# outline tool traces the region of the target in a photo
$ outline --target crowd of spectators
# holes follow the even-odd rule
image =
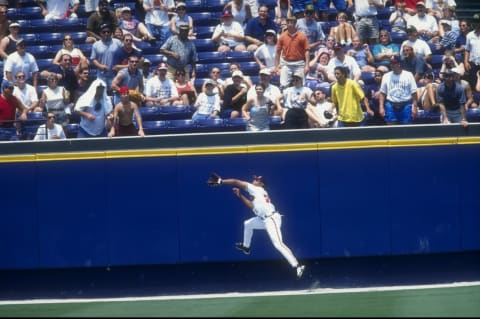
[[[230,63],[231,77],[222,78],[219,67],[212,63],[209,76],[199,84],[196,67],[200,62],[196,46],[196,22],[188,13],[188,0],[145,0],[136,2],[135,10],[128,6],[114,8],[109,0],[35,0],[45,20],[75,20],[81,3],[89,15],[86,25],[86,37],[80,41],[92,44],[89,52],[82,51],[69,32],[64,32],[63,47],[52,55],[54,62],[41,68],[27,47],[31,44],[22,37],[21,24],[6,17],[9,1],[0,0],[0,55],[3,60],[3,77],[0,99],[0,128],[15,128],[19,137],[22,122],[32,113],[44,112],[46,121],[37,131],[50,139],[67,137],[58,131],[59,124],[65,131],[68,123],[79,122],[78,137],[97,137],[133,135],[143,136],[142,108],[172,106],[191,106],[193,119],[245,118],[247,131],[269,130],[269,117],[280,117],[283,127],[289,129],[322,128],[366,125],[368,118],[371,125],[411,124],[420,111],[439,113],[439,124],[457,123],[468,127],[466,115],[469,109],[479,108],[474,98],[480,87],[480,15],[476,14],[470,20],[456,19],[456,1],[351,0],[311,1],[278,0],[273,6],[258,0],[233,0],[225,3],[210,37],[219,53],[250,52],[252,61],[257,63],[258,74],[245,74],[240,63]],[[155,66],[144,57],[140,42],[147,42],[166,58]],[[387,7],[389,26],[382,24],[378,16]],[[365,83],[364,74],[370,74],[373,80]],[[36,140],[47,139],[37,136]]]

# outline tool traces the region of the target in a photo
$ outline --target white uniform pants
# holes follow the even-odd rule
[[[297,260],[291,251],[283,242],[281,230],[281,216],[279,213],[275,213],[270,217],[263,219],[257,216],[249,219],[244,222],[244,238],[243,245],[246,247],[250,247],[254,229],[265,229],[267,232],[275,248],[285,257],[292,267],[298,267],[298,262]]]

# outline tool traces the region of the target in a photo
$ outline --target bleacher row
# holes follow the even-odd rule
[[[57,51],[61,48],[64,34],[68,33],[72,35],[75,45],[88,57],[91,51],[92,44],[85,43],[88,14],[85,12],[83,0],[77,12],[79,18],[73,21],[65,20],[45,21],[42,16],[40,8],[32,1],[23,1],[23,7],[8,9],[7,14],[10,19],[16,21],[21,25],[20,36],[27,41],[27,51],[35,56],[40,70],[46,69],[50,66]],[[187,14],[191,16],[194,21],[196,37],[195,44],[198,52],[197,77],[194,84],[198,90],[209,75],[210,69],[214,66],[220,68],[222,79],[230,76],[229,66],[233,62],[238,62],[244,74],[249,75],[255,84],[258,80],[259,67],[253,58],[253,53],[247,51],[222,53],[216,52],[216,46],[211,37],[215,27],[220,21],[221,11],[228,0],[187,0]],[[175,108],[164,107],[158,108],[140,108],[146,134],[167,134],[171,133],[246,130],[246,124],[245,119],[220,119],[197,122],[190,120],[194,110],[189,106]],[[144,57],[151,61],[153,69],[164,59],[163,55],[158,53],[159,47],[148,42],[139,42],[134,44],[143,51]],[[23,124],[22,139],[32,139],[38,126],[45,121],[44,115],[31,113],[28,121]],[[439,114],[434,112],[425,112],[421,111],[414,123],[439,123]],[[393,8],[387,7],[379,11],[378,15],[381,27],[390,31],[390,25],[387,20]],[[330,28],[337,25],[336,18],[337,11],[331,8],[328,14],[329,20],[322,25],[324,33],[328,36]],[[66,127],[67,137],[75,137],[79,121],[78,116],[72,116],[71,123]],[[135,11],[135,2],[127,1],[114,1],[111,5],[111,10],[126,6]],[[440,69],[442,55],[433,48],[432,67]],[[366,86],[374,83],[373,74],[368,72],[363,72],[361,77]],[[402,33],[391,33],[393,42],[400,44],[406,39],[406,35]],[[267,4],[273,18],[273,9],[276,4],[277,0],[259,0],[259,4]],[[471,121],[480,121],[480,113],[473,109],[466,117]],[[278,117],[271,117],[272,129],[280,129],[282,126]],[[39,94],[46,84],[46,80],[40,80]],[[313,89],[316,85],[315,81],[308,81],[305,83]],[[364,123],[368,125],[370,119],[367,115]],[[273,82],[277,84],[278,78],[274,78]],[[3,62],[0,69],[3,73]],[[91,64],[92,70],[96,68]]]

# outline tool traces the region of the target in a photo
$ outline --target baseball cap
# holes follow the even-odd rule
[[[20,23],[14,22],[10,24],[9,27],[19,27],[22,25],[18,24]]]
[[[259,73],[260,75],[264,74],[267,75],[271,75],[271,73],[270,69],[266,68],[264,68],[260,70]]]
[[[397,55],[393,55],[390,59],[390,63],[399,63],[401,62],[400,58],[401,57]]]
[[[417,8],[418,6],[422,6],[425,7],[425,2],[421,1],[420,1],[416,3]]]
[[[411,25],[410,25],[406,28],[406,32],[408,33],[412,32],[416,32],[417,30],[415,26]]]
[[[25,39],[22,38],[16,42],[16,46],[26,45],[26,43]]]
[[[296,77],[303,78],[304,74],[303,71],[299,70],[297,70],[293,73],[293,77]]]
[[[314,12],[315,10],[313,5],[311,4],[307,4],[305,7],[305,12]]]
[[[3,80],[2,83],[2,88],[9,87],[10,87],[14,86],[13,82],[11,82],[7,80]]]
[[[255,175],[254,174],[253,179],[260,182],[264,184],[264,186],[266,186],[266,182],[264,177],[263,176],[259,176]]]
[[[269,34],[276,35],[276,31],[272,29],[269,29],[265,31],[265,35]]]
[[[167,64],[163,62],[161,63],[159,63],[158,67],[159,71],[160,69],[164,69],[167,70],[168,68]]]
[[[187,8],[186,7],[186,3],[184,2],[178,2],[176,6],[176,8],[183,7]]]
[[[236,77],[240,77],[243,78],[243,74],[242,71],[238,70],[236,72],[235,70],[232,74],[232,78]]]
[[[341,49],[345,48],[339,43],[335,43],[333,48],[335,49],[333,50]]]
[[[129,88],[126,86],[122,86],[121,88],[120,86],[119,92],[120,94],[129,93]]]
[[[145,58],[143,62],[143,64],[151,64],[151,61],[149,59]]]
[[[188,24],[182,23],[184,24],[180,24],[179,26],[179,30],[186,30],[188,31],[190,29]]]
[[[222,18],[227,17],[233,17],[233,15],[231,11],[232,10],[226,9],[222,12],[221,18],[222,16]]]
[[[211,86],[215,85],[215,83],[212,79],[208,79],[205,81],[205,85],[213,85]]]
[[[286,18],[286,21],[292,21],[296,22],[297,20],[298,19],[294,16],[290,16]]]
[[[478,13],[477,13],[472,16],[472,21],[475,22],[480,22],[480,14]]]
[[[131,12],[131,8],[127,6],[126,6],[120,9],[122,10],[119,11],[124,12]]]
[[[100,25],[100,30],[108,29],[111,30],[111,28],[110,24],[104,23]]]
[[[455,75],[459,74],[459,72],[458,68],[454,67],[456,68],[447,69],[444,74],[447,75]]]
[[[443,20],[440,20],[440,24],[444,24],[447,25],[452,26],[451,21],[445,19],[441,19]]]

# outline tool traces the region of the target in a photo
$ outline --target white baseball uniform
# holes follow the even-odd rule
[[[246,190],[253,198],[252,202],[253,206],[253,211],[256,216],[245,221],[244,224],[244,236],[243,245],[249,249],[254,229],[265,229],[267,232],[275,248],[285,257],[292,267],[296,267],[299,265],[297,260],[291,251],[283,242],[281,230],[281,215],[276,211],[275,207],[270,200],[268,194],[264,188],[248,183]]]

